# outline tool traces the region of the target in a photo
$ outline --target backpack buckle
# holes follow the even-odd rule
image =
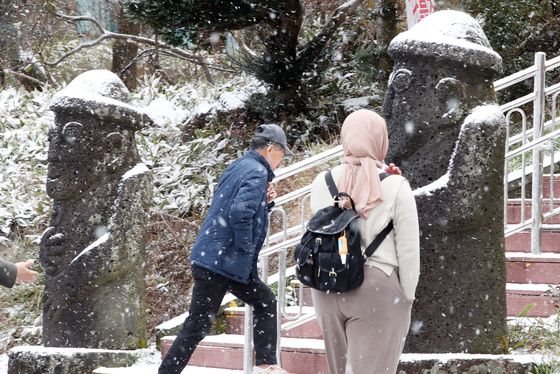
[[[333,205],[337,207],[341,207],[340,206],[341,199],[340,196],[337,195],[333,197]]]

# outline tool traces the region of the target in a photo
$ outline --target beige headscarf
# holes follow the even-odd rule
[[[367,217],[371,209],[383,202],[378,169],[382,167],[382,162],[387,154],[388,144],[388,136],[386,122],[381,116],[372,111],[363,109],[349,114],[342,125],[341,134],[341,139],[344,151],[344,159],[346,163],[346,167],[338,183],[339,191],[348,193],[355,202],[357,212],[363,217]]]

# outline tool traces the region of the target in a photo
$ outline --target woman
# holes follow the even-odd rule
[[[375,237],[392,219],[395,227],[365,264],[365,280],[360,287],[346,293],[327,293],[312,289],[314,307],[323,332],[330,374],[345,374],[347,366],[352,374],[364,374],[395,373],[409,328],[411,308],[419,275],[419,237],[418,220],[415,201],[408,182],[399,175],[392,175],[380,181],[379,177],[388,148],[388,136],[385,120],[373,111],[359,110],[349,115],[343,123],[341,134],[345,163],[332,169],[332,175],[339,191],[348,193],[355,202],[357,211],[360,215],[360,231],[363,251]],[[314,180],[311,191],[311,207],[314,212],[333,203],[323,173]]]

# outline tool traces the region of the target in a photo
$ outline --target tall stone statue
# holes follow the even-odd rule
[[[46,274],[43,311],[43,333],[44,345],[50,347],[75,347],[117,349],[135,349],[146,345],[146,323],[144,299],[145,231],[152,194],[152,177],[146,166],[141,162],[136,146],[134,134],[148,118],[129,104],[129,92],[119,78],[109,71],[97,70],[81,74],[53,99],[51,109],[55,114],[55,122],[48,135],[49,139],[47,193],[54,201],[50,222],[40,241],[40,259]]]
[[[492,50],[479,24],[470,16],[462,12],[446,10],[428,16],[409,31],[400,34],[390,43],[389,52],[395,62],[383,109],[389,126],[390,150],[386,159],[399,165],[415,190],[420,221],[421,237],[421,275],[413,310],[411,331],[405,350],[411,352],[454,352],[491,353],[503,351],[502,339],[506,334],[505,270],[503,223],[503,183],[505,132],[505,119],[496,101],[493,82],[501,67],[501,57]]]

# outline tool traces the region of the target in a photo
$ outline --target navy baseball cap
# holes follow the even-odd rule
[[[288,147],[287,140],[285,133],[281,127],[275,124],[262,124],[257,127],[255,131],[254,137],[256,137],[264,139],[282,146],[285,152],[285,156],[291,157],[293,154]]]

